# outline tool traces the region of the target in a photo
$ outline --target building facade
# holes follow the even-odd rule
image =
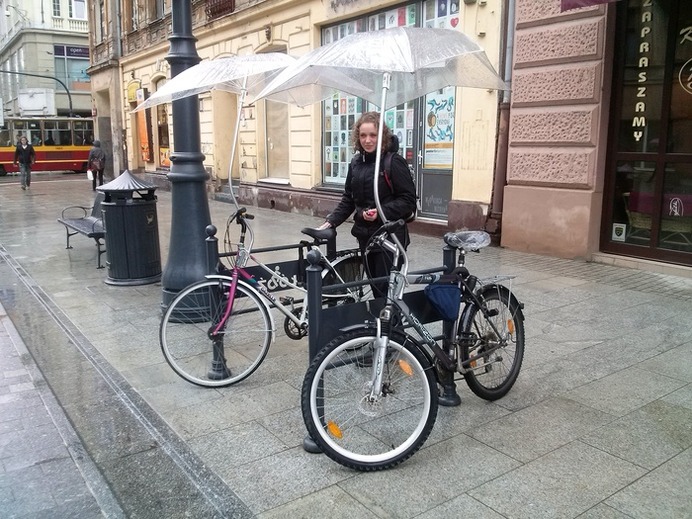
[[[685,0],[623,0],[603,5],[561,12],[557,0],[518,0],[514,44],[513,85],[507,167],[507,184],[503,192],[502,244],[510,248],[564,257],[592,258],[600,253],[692,266],[692,146],[689,129],[692,122],[692,4]]]
[[[45,93],[48,97],[47,109],[56,111],[52,115],[91,117],[92,110],[90,78],[87,72],[90,61],[86,0],[54,0],[50,3],[37,0],[4,0],[0,4],[3,15],[0,19],[0,95],[5,115],[22,115],[21,95],[28,90]]]
[[[464,31],[479,42],[498,71],[512,84],[511,93],[448,88],[389,110],[385,119],[400,138],[402,153],[414,168],[422,206],[416,223],[440,234],[448,228],[485,228],[501,236],[502,245],[513,249],[589,260],[604,254],[692,266],[691,158],[688,140],[692,46],[690,3],[684,0],[629,0],[561,12],[559,0],[425,0],[409,2],[336,0],[330,2],[201,0],[192,3],[193,32],[201,59],[265,52],[283,52],[296,57],[350,33],[404,25],[445,27]],[[337,203],[350,157],[349,128],[360,112],[371,108],[355,97],[342,96],[305,108],[265,101],[238,106],[236,95],[216,91],[200,96],[200,134],[211,191],[221,197],[230,177],[238,182],[243,203],[323,215]],[[117,168],[139,171],[165,185],[169,153],[174,147],[170,105],[132,114],[133,108],[170,78],[167,57],[171,27],[169,0],[102,2],[91,4],[102,29],[92,32],[92,85],[97,114],[97,131],[111,139],[121,154]],[[236,162],[229,165],[233,124],[239,109],[243,114]]]

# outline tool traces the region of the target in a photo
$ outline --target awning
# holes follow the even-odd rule
[[[587,7],[616,1],[618,0],[561,0],[561,11],[565,11],[574,9],[578,8]]]

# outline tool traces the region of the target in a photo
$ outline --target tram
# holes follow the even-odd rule
[[[61,117],[4,117],[4,123],[0,128],[0,176],[19,171],[19,167],[13,164],[16,147],[22,135],[27,137],[28,142],[32,144],[36,153],[36,162],[32,167],[32,171],[72,171],[76,173],[86,172],[88,155],[93,143],[94,135],[94,120],[89,118]]]

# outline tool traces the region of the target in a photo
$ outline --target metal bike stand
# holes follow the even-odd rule
[[[307,255],[307,260],[309,265],[306,269],[307,293],[306,299],[309,310],[308,317],[308,346],[309,362],[313,362],[312,361],[320,350],[320,338],[322,299],[322,278],[321,274],[322,268],[319,264],[320,256],[316,251],[310,251]],[[322,451],[310,435],[307,435],[302,443],[305,451],[311,453],[322,453]]]
[[[454,372],[447,371],[440,365],[437,371],[443,390],[438,400],[440,405],[450,407],[461,405],[461,399],[457,392],[454,380]],[[456,264],[456,250],[451,247],[445,246],[443,250],[443,265],[447,266],[446,274],[451,273]],[[454,323],[447,321],[443,321],[443,332],[445,337],[449,337]]]

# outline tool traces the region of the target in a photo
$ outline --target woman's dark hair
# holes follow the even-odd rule
[[[352,140],[355,151],[362,153],[365,152],[360,143],[359,134],[361,125],[365,123],[373,123],[376,129],[379,129],[380,119],[380,114],[377,112],[367,112],[362,114],[360,118],[356,122],[352,130]],[[386,123],[383,127],[382,144],[382,152],[383,154],[387,152],[391,142],[392,134]]]

